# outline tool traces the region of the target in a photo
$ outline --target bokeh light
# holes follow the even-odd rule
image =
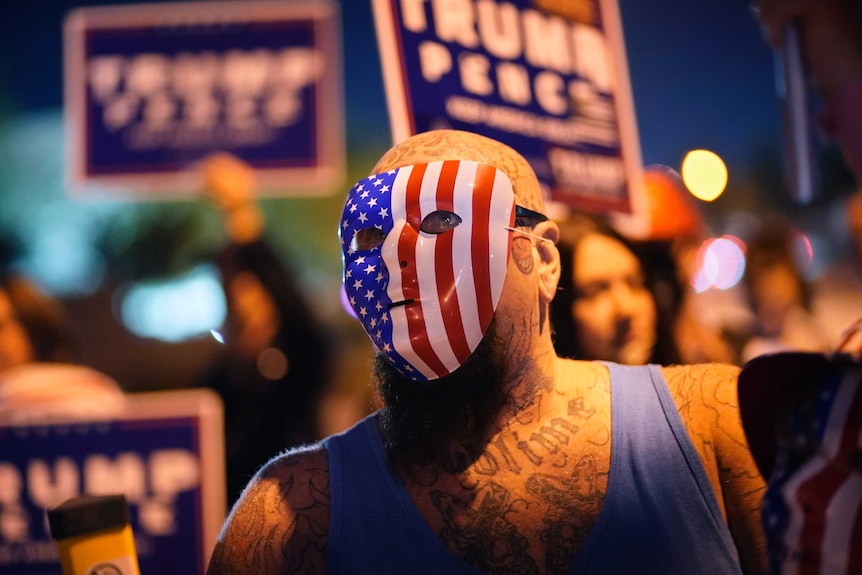
[[[692,281],[692,286],[695,291],[700,293],[710,289],[729,289],[736,285],[742,279],[745,268],[745,244],[739,238],[729,235],[725,235],[718,238],[708,239],[702,244],[697,257],[697,270]]]
[[[689,151],[683,160],[681,168],[681,174],[684,182],[689,191],[696,197],[704,201],[711,202],[721,195],[726,187],[728,179],[728,173],[724,162],[716,153],[703,149]]]
[[[795,262],[799,270],[802,275],[808,277],[814,261],[814,252],[812,243],[806,234],[798,229],[794,229],[792,234],[791,243],[791,252]]]
[[[219,329],[226,317],[226,301],[214,265],[201,265],[185,275],[166,282],[152,283],[137,283],[128,288],[121,301],[120,312],[122,322],[131,332],[140,337],[152,338],[168,342],[179,342],[201,337],[208,334],[223,342]]]

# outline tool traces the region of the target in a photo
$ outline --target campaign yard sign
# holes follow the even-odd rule
[[[411,135],[438,128],[456,128],[479,133],[507,143],[527,158],[552,199],[575,208],[635,215],[642,209],[640,173],[641,160],[617,0],[372,0],[394,142],[398,142]]]
[[[204,574],[226,511],[222,406],[219,396],[207,389],[186,390],[130,394],[122,411],[110,417],[65,419],[55,416],[48,420],[38,416],[30,421],[22,418],[0,427],[0,573],[39,575],[61,572],[57,542],[51,538],[45,509],[80,495],[124,494],[129,505],[132,527],[141,573]]]
[[[70,192],[140,192],[148,195],[192,192],[200,187],[200,176],[194,172],[195,163],[214,151],[227,151],[240,157],[258,170],[262,191],[275,195],[309,195],[329,192],[342,183],[345,166],[339,5],[328,0],[260,1],[253,0],[125,5],[77,8],[69,13],[64,24],[64,57],[67,170]]]

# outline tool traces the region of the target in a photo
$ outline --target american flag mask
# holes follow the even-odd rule
[[[514,192],[509,178],[497,168],[476,162],[458,160],[415,164],[365,178],[349,191],[339,227],[344,267],[344,286],[349,302],[375,346],[405,376],[416,381],[433,380],[451,373],[466,361],[483,338],[498,303],[506,275],[511,243],[510,231],[515,222]]]

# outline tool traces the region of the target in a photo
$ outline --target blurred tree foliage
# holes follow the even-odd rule
[[[204,210],[193,202],[171,202],[167,203],[142,203],[132,204],[125,210],[106,222],[96,239],[95,246],[105,260],[111,273],[125,279],[138,281],[164,279],[187,272],[209,256],[214,251],[217,238],[208,228],[213,228]]]

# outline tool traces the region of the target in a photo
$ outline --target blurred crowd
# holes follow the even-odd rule
[[[552,305],[556,349],[561,356],[609,361],[634,365],[647,362],[663,364],[716,362],[743,365],[757,355],[787,350],[824,351],[834,349],[851,319],[862,313],[862,261],[856,204],[862,203],[862,195],[850,195],[845,226],[855,248],[852,258],[848,256],[823,269],[816,277],[811,274],[811,244],[788,218],[773,213],[751,223],[748,233],[741,240],[744,244],[744,274],[723,298],[715,298],[718,287],[706,292],[694,282],[705,263],[710,236],[706,222],[678,174],[664,166],[647,167],[645,182],[650,203],[663,205],[668,211],[655,211],[648,234],[628,238],[608,219],[585,213],[570,213],[561,226],[560,251],[564,267],[559,292]]]

